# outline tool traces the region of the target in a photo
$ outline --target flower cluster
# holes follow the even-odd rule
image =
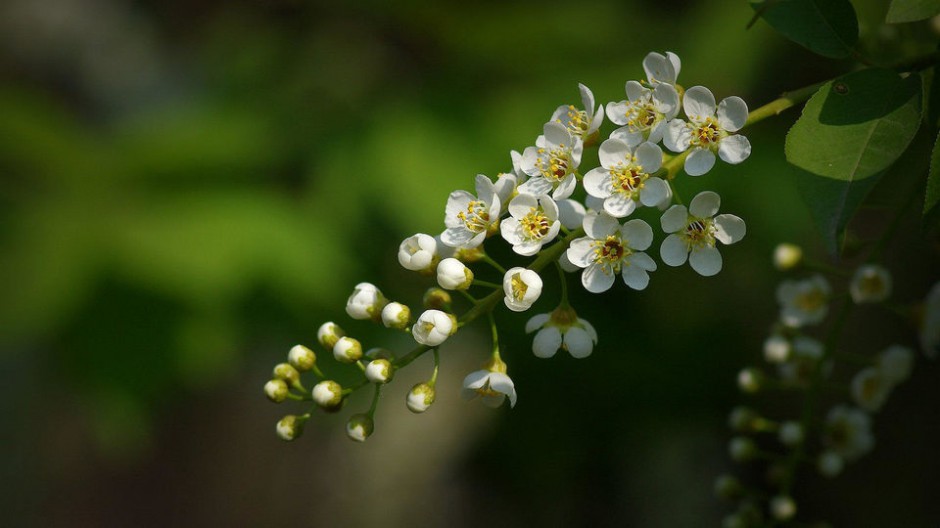
[[[531,144],[511,153],[512,169],[493,178],[478,173],[473,189],[450,192],[444,205],[443,231],[410,235],[399,245],[398,260],[402,267],[437,280],[422,298],[423,310],[414,312],[406,303],[389,300],[373,283],[356,284],[345,309],[350,317],[409,334],[416,344],[412,351],[397,356],[382,348],[371,348],[333,323],[325,323],[318,334],[319,345],[339,363],[357,366],[364,378],[358,383],[344,388],[320,371],[315,350],[298,345],[264,391],[272,401],[308,400],[326,411],[340,410],[351,392],[369,384],[375,387],[370,411],[351,416],[346,429],[351,439],[363,442],[374,430],[374,415],[382,386],[392,380],[394,372],[430,350],[434,356],[434,374],[408,391],[405,404],[414,412],[426,412],[435,400],[438,349],[462,327],[482,316],[489,316],[494,346],[482,369],[468,374],[463,382],[463,396],[480,396],[487,404],[517,403],[516,389],[500,352],[494,310],[501,305],[513,312],[526,312],[542,297],[545,267],[557,266],[562,295],[554,310],[530,318],[524,330],[534,334],[532,350],[537,357],[548,358],[565,349],[573,358],[588,358],[599,341],[595,328],[569,305],[566,274],[579,273],[583,287],[590,293],[606,293],[620,278],[630,290],[645,290],[658,266],[656,256],[669,267],[688,263],[701,276],[715,276],[723,266],[718,244],[730,245],[745,237],[745,223],[735,215],[718,213],[721,200],[714,191],[699,192],[686,207],[676,186],[680,171],[699,177],[712,169],[717,158],[736,165],[750,155],[750,142],[737,132],[747,123],[748,107],[740,97],[728,97],[717,104],[710,90],[699,85],[685,90],[677,81],[682,62],[674,53],[653,53],[642,61],[646,79],[627,81],[624,100],[598,104],[591,89],[579,84],[580,105],[561,105],[553,112]],[[278,423],[278,434],[285,439],[295,439],[315,409]],[[505,267],[494,259],[486,246],[502,242],[527,263]],[[459,315],[452,292],[467,300],[470,308]],[[299,377],[308,371],[317,381],[309,393]],[[597,167],[586,166],[588,149],[597,146]],[[603,137],[601,130],[605,118],[619,127]]]

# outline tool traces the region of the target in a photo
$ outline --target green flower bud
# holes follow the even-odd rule
[[[378,384],[383,384],[391,381],[394,373],[393,367],[390,361],[386,359],[376,359],[367,364],[365,368],[365,376],[370,382]]]
[[[286,399],[289,392],[289,388],[286,382],[281,379],[274,379],[267,382],[264,387],[264,391],[269,400],[275,403],[283,402]]]
[[[342,386],[333,380],[326,380],[317,384],[312,391],[312,397],[315,403],[323,409],[329,412],[339,410],[343,402]]]
[[[423,413],[429,408],[434,401],[436,395],[435,390],[429,383],[420,383],[415,385],[407,395],[406,402],[408,409],[415,413]]]
[[[302,434],[305,418],[300,417],[293,415],[287,415],[278,421],[276,428],[277,435],[283,440],[287,441],[291,441],[298,437]]]
[[[312,369],[316,362],[316,355],[312,350],[302,345],[296,345],[289,350],[288,359],[290,364],[300,371],[308,371]]]
[[[364,413],[362,414],[356,414],[350,417],[346,425],[347,436],[352,440],[359,442],[364,442],[373,433],[374,427],[374,421],[369,415]]]
[[[333,354],[336,360],[343,363],[354,363],[362,357],[363,353],[362,347],[359,341],[350,337],[342,337],[337,340],[333,348]]]
[[[296,368],[287,363],[279,363],[273,370],[273,374],[274,378],[283,380],[292,386],[296,386],[299,383],[300,375]]]

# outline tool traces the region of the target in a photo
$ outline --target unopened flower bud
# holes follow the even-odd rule
[[[844,467],[844,460],[840,455],[832,451],[825,451],[820,454],[817,460],[817,468],[821,475],[831,478],[838,476],[842,471]]]
[[[785,521],[793,518],[796,513],[796,504],[790,496],[779,495],[774,497],[770,500],[769,509],[772,516],[779,521]]]
[[[773,257],[774,266],[781,271],[787,271],[793,269],[801,263],[803,253],[801,248],[797,245],[786,243],[781,243],[776,246]]]
[[[275,403],[279,403],[285,400],[289,392],[289,388],[286,382],[281,379],[272,379],[265,384],[264,389],[265,394],[268,398],[270,400]]]
[[[286,441],[291,441],[300,436],[303,430],[304,420],[297,416],[293,415],[288,415],[279,420],[276,426],[276,431],[279,438]]]
[[[798,422],[792,421],[788,421],[781,424],[778,433],[778,437],[781,443],[789,447],[795,447],[803,442],[804,436],[803,426]]]
[[[365,368],[365,376],[371,383],[382,384],[389,382],[393,376],[393,367],[390,361],[386,359],[376,359],[367,364]]]
[[[319,343],[326,348],[331,350],[339,338],[345,335],[345,333],[339,326],[332,322],[327,322],[320,326],[317,333]]]
[[[440,288],[429,288],[425,293],[423,297],[423,306],[428,309],[446,310],[450,307],[452,300],[450,293]]]
[[[351,416],[347,422],[346,427],[347,436],[352,440],[359,442],[364,442],[373,433],[374,427],[374,420],[367,414],[362,413]]]
[[[415,413],[424,413],[431,405],[435,399],[435,390],[429,383],[419,383],[414,386],[408,394],[406,399],[406,403],[409,410]]]
[[[783,363],[789,359],[791,352],[791,345],[788,339],[776,333],[765,340],[763,350],[765,360],[769,363]]]
[[[299,383],[300,375],[296,368],[287,363],[279,363],[273,370],[273,375],[275,379],[279,379],[284,381],[291,386],[295,386]]]
[[[714,483],[714,493],[718,498],[732,500],[741,496],[743,492],[743,488],[739,480],[735,476],[725,474],[719,476]]]
[[[383,324],[388,328],[403,329],[409,325],[411,314],[409,307],[403,304],[396,302],[392,302],[383,307],[381,315]]]
[[[388,302],[379,289],[372,284],[364,282],[356,285],[353,292],[347,300],[346,309],[348,315],[354,319],[361,320],[371,319],[375,321],[381,321],[381,311]]]
[[[463,262],[454,258],[448,258],[443,260],[438,264],[437,271],[437,280],[439,285],[446,290],[467,290],[473,282],[474,274]]]
[[[729,444],[729,453],[732,459],[737,462],[745,462],[753,459],[758,453],[757,447],[753,440],[747,437],[740,437],[734,437]]]
[[[338,410],[341,406],[343,401],[342,388],[337,382],[330,380],[326,380],[317,384],[312,391],[312,396],[315,403],[325,410],[330,411]]]
[[[515,267],[510,269],[505,273],[503,281],[504,296],[504,302],[509,309],[513,311],[520,312],[528,310],[532,305],[540,296],[543,286],[543,281],[536,271],[520,267]]]
[[[289,363],[300,371],[308,371],[312,369],[316,362],[316,355],[312,350],[302,345],[296,345],[290,349],[288,356]]]
[[[362,347],[359,341],[353,338],[347,336],[343,336],[337,341],[333,348],[333,354],[336,360],[343,363],[353,363],[357,361],[362,357],[363,353]]]
[[[747,393],[756,393],[761,389],[764,379],[764,373],[755,368],[750,367],[741,370],[738,375],[737,382],[741,391]]]
[[[728,422],[731,429],[737,432],[750,432],[755,430],[755,424],[761,417],[753,410],[747,407],[739,406],[733,409],[729,416]]]
[[[443,343],[446,339],[457,331],[458,327],[457,321],[453,315],[437,310],[427,310],[420,315],[417,321],[412,327],[412,335],[416,342],[431,347],[436,347]]]

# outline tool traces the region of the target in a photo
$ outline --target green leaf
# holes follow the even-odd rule
[[[855,11],[849,0],[751,0],[751,5],[764,20],[777,31],[794,42],[820,55],[831,58],[844,58],[850,56],[858,40],[858,23]]]
[[[893,0],[889,8],[886,18],[886,23],[902,23],[923,20],[934,16],[940,13],[940,1],[936,0]]]
[[[926,217],[936,206],[940,199],[940,134],[938,134],[931,155],[929,173],[923,212]]]
[[[795,169],[796,175],[795,179],[801,196],[808,207],[826,248],[831,255],[838,255],[841,234],[861,203],[880,178],[869,178],[861,182],[849,183],[819,177],[803,170]]]
[[[790,130],[786,139],[786,155],[789,162],[815,175],[847,182],[855,182],[874,176],[888,167],[903,153],[916,133],[920,123],[920,77],[915,75],[902,79],[891,70],[869,69],[849,74],[824,85],[807,103],[802,115]]]

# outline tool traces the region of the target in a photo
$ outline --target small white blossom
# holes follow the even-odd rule
[[[695,196],[690,203],[688,210],[683,205],[673,205],[660,217],[663,231],[670,234],[661,244],[661,257],[666,264],[672,266],[680,266],[688,260],[692,268],[702,276],[713,276],[722,269],[722,258],[716,246],[716,241],[728,245],[738,242],[746,235],[746,227],[744,221],[735,215],[727,214],[716,215],[720,205],[720,195],[710,191],[704,191]]]
[[[381,316],[384,326],[388,328],[403,329],[407,327],[410,321],[411,312],[409,307],[399,302],[390,302],[382,309]]]
[[[513,246],[513,251],[521,255],[530,256],[539,252],[544,244],[552,241],[557,235],[560,229],[559,212],[556,202],[549,196],[538,197],[527,193],[522,193],[513,198],[509,206],[510,217],[505,219],[500,226],[502,237]]]
[[[797,508],[795,501],[791,497],[783,495],[779,495],[774,497],[770,500],[769,507],[772,516],[779,521],[786,521],[793,518],[796,514]]]
[[[788,360],[791,350],[791,345],[789,340],[785,337],[778,334],[774,334],[765,340],[763,349],[765,360],[770,363],[782,363]]]
[[[570,308],[559,308],[551,313],[539,314],[530,318],[525,327],[526,334],[538,330],[534,338],[532,349],[535,356],[542,358],[548,358],[554,356],[559,349],[567,350],[574,358],[584,358],[590,355],[598,339],[595,329],[589,322],[581,318]]]
[[[658,145],[648,142],[642,143],[634,149],[624,141],[619,139],[608,139],[602,143],[599,149],[599,159],[602,167],[593,169],[585,174],[583,184],[589,195],[604,199],[604,211],[615,218],[622,218],[630,215],[636,208],[638,203],[651,207],[656,206],[666,199],[668,192],[668,184],[660,178],[650,176],[661,168],[662,162],[662,151]]]
[[[913,368],[914,354],[909,348],[898,345],[892,345],[880,353],[877,360],[877,365],[884,378],[895,384],[900,383],[908,379]]]
[[[850,282],[849,287],[849,291],[852,298],[856,304],[867,303],[875,303],[883,301],[891,294],[892,286],[892,278],[888,270],[883,267],[878,265],[869,264],[861,266],[857,269]]]
[[[496,358],[487,368],[470,373],[464,379],[461,395],[466,401],[481,395],[484,404],[491,407],[499,407],[508,396],[511,408],[516,404],[517,396],[513,382],[506,373],[506,364]]]
[[[422,313],[412,328],[412,334],[414,338],[418,343],[432,347],[440,346],[447,338],[457,331],[457,322],[453,315],[437,310],[431,309]]]
[[[587,290],[593,293],[599,293],[607,290],[614,284],[616,275],[620,275],[626,285],[635,290],[645,289],[649,281],[648,273],[657,269],[655,261],[642,251],[649,247],[653,239],[652,230],[648,224],[638,219],[627,221],[622,225],[613,217],[605,213],[586,216],[583,224],[587,236],[573,240],[567,251],[568,259],[574,264],[583,268],[582,283]]]
[[[474,248],[483,243],[487,235],[495,232],[499,219],[501,203],[495,187],[492,181],[484,175],[476,175],[476,197],[466,191],[461,190],[452,192],[448,198],[445,213],[445,224],[447,229],[441,234],[441,239],[445,245],[456,248]]]
[[[525,182],[529,176],[522,170],[522,155],[518,152],[514,150],[510,152],[513,166],[512,172],[508,173],[499,173],[494,184],[495,191],[500,200],[501,206],[501,214],[507,212],[509,202],[518,192],[518,186]]]
[[[543,126],[544,134],[537,139],[536,146],[526,148],[523,153],[522,170],[532,178],[518,187],[519,192],[540,196],[551,192],[552,198],[560,200],[569,197],[575,189],[577,181],[577,169],[580,163],[583,149],[583,144],[580,138],[571,134],[563,124],[551,120]]]
[[[406,407],[412,412],[417,414],[425,412],[432,405],[435,400],[436,394],[434,387],[428,383],[420,383],[413,386],[406,396]]]
[[[854,401],[860,408],[870,412],[876,412],[884,405],[894,385],[895,384],[884,376],[882,371],[875,367],[867,367],[858,372],[853,378],[851,385],[851,394]]]
[[[472,271],[462,262],[454,258],[448,258],[441,261],[437,268],[437,280],[439,285],[446,290],[465,290],[469,288],[473,281],[474,275]]]
[[[611,122],[623,126],[613,132],[610,136],[622,139],[632,146],[645,141],[656,143],[663,139],[669,122],[675,118],[679,110],[679,95],[675,87],[670,84],[659,83],[652,89],[645,87],[637,81],[629,81],[625,83],[626,100],[607,103],[606,113]]]
[[[828,312],[828,301],[832,290],[827,280],[819,274],[804,280],[786,280],[779,285],[776,291],[776,296],[781,308],[780,318],[783,323],[791,327],[800,327],[810,324],[818,324],[824,319]]]
[[[940,351],[940,281],[934,284],[925,300],[923,311],[923,317],[921,321],[919,338],[921,347],[924,353],[930,358],[936,358]]]
[[[381,311],[388,302],[381,292],[377,287],[370,283],[363,282],[356,285],[353,292],[347,301],[346,308],[347,314],[354,319],[361,320],[372,319],[376,321],[381,321]]]
[[[374,427],[374,421],[370,415],[363,413],[359,413],[351,416],[347,422],[346,427],[347,436],[352,440],[359,442],[364,442],[373,433]]]
[[[563,124],[571,134],[587,142],[591,135],[597,132],[603,121],[604,111],[603,105],[595,106],[595,99],[591,90],[584,85],[579,83],[579,87],[583,110],[571,105],[560,105],[553,114],[550,120]]]
[[[681,70],[681,60],[675,53],[667,51],[665,55],[655,52],[651,52],[643,59],[643,67],[649,83],[653,85],[660,83],[671,85],[675,85],[679,74]]]
[[[786,243],[781,243],[774,248],[773,261],[775,268],[781,271],[787,271],[792,269],[799,265],[802,259],[802,249],[797,245]]]
[[[764,381],[764,372],[752,367],[741,369],[737,376],[737,383],[740,390],[746,393],[756,393],[762,388]]]
[[[505,273],[503,281],[503,287],[505,296],[504,301],[507,307],[513,311],[520,312],[528,310],[539,297],[543,287],[543,283],[541,277],[534,271],[520,267],[515,267],[510,269]]]
[[[328,349],[332,349],[338,339],[346,334],[344,332],[339,326],[332,322],[326,322],[319,327],[317,333],[318,342],[324,347]]]
[[[400,244],[398,254],[398,260],[402,267],[409,270],[427,273],[433,270],[440,258],[438,247],[438,240],[427,234],[419,233],[407,238]]]
[[[858,409],[840,405],[831,409],[826,418],[823,439],[824,443],[830,451],[840,456],[847,461],[854,460],[866,454],[873,449],[875,440],[871,430],[871,421],[868,414]]]
[[[683,97],[683,108],[689,120],[675,119],[670,121],[663,138],[664,146],[675,152],[683,152],[692,148],[683,165],[687,174],[697,176],[707,173],[714,166],[716,150],[722,160],[730,164],[742,163],[750,155],[751,146],[746,137],[734,133],[744,126],[748,116],[747,106],[743,99],[735,96],[726,98],[716,107],[714,95],[706,87],[696,86],[686,91]]]

